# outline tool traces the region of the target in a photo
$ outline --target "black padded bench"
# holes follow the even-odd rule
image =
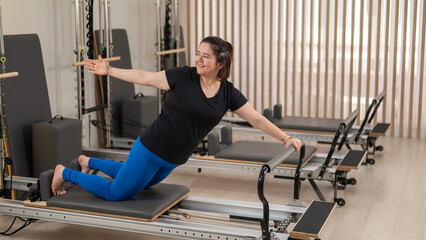
[[[66,194],[53,196],[50,187],[54,171],[51,169],[40,174],[40,189],[42,202],[32,202],[28,201],[24,202],[25,205],[39,207],[96,215],[134,220],[147,221],[152,221],[184,199],[189,195],[189,188],[181,185],[160,183],[142,191],[138,194],[130,199],[124,201],[114,202],[104,200],[80,187],[73,184],[66,186]]]

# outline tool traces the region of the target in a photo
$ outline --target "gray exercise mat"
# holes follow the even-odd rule
[[[51,120],[51,111],[40,42],[37,34],[25,34],[23,35],[8,35],[4,36],[4,40],[7,72],[19,71],[19,76],[5,80],[3,88],[4,96],[3,101],[6,118],[6,126],[9,144],[10,148],[9,152],[13,162],[13,169],[14,175],[29,177],[33,177],[32,150],[32,124],[38,122]]]
[[[56,207],[96,213],[106,214],[135,218],[139,218],[144,221],[152,221],[166,210],[167,210],[189,193],[189,188],[180,185],[160,183],[150,188],[144,190],[137,195],[126,201],[114,202],[104,200],[78,186],[76,186],[68,190],[66,194],[54,196],[47,200],[47,207]]]
[[[215,158],[231,159],[238,160],[246,161],[265,162],[265,163],[282,152],[285,146],[281,143],[262,142],[252,141],[237,141],[228,146],[222,150],[215,154]],[[300,152],[296,152],[292,154],[282,164],[288,165],[292,165],[296,166],[299,160]],[[304,163],[308,161],[316,152],[316,147],[310,146],[305,146],[305,154]]]
[[[284,129],[304,130],[308,131],[323,132],[331,132],[335,133],[338,129],[341,122],[344,122],[344,119],[317,118],[301,117],[284,117],[274,122],[279,128]]]

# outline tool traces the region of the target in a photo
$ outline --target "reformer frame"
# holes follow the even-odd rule
[[[118,217],[95,215],[85,212],[74,212],[58,209],[41,208],[26,204],[20,201],[5,199],[0,199],[0,213],[8,215],[39,219],[58,222],[142,233],[164,236],[183,237],[190,239],[305,239],[312,237],[317,238],[335,207],[335,203],[313,201],[307,208],[298,200],[300,187],[300,175],[296,174],[294,182],[294,202],[287,205],[269,205],[263,192],[265,175],[273,170],[278,165],[295,151],[294,148],[287,148],[280,154],[263,165],[258,177],[258,196],[263,204],[242,201],[197,197],[189,197],[179,203],[173,208],[153,222],[147,222],[125,219]],[[37,185],[32,178],[22,178],[16,177],[13,185],[22,190],[30,190],[29,184],[33,190]],[[212,219],[209,214],[219,214],[227,218],[244,219],[252,222],[243,224],[221,219]],[[304,144],[301,151],[298,167],[296,171],[300,173],[300,168],[304,155]],[[297,231],[287,232],[287,228],[291,222],[297,222],[295,227]],[[314,228],[311,219],[308,225],[306,218],[312,218],[313,211],[318,221],[314,221]],[[196,220],[191,220],[191,216],[202,219],[207,217],[208,223]],[[276,232],[271,232],[270,220],[272,223]]]
[[[183,221],[182,216],[185,218],[186,214],[181,214],[179,209],[173,209],[166,215],[157,221],[150,223],[141,223],[140,221],[126,220],[114,217],[97,216],[90,214],[40,208],[29,206],[25,206],[22,201],[0,198],[0,213],[15,216],[34,218],[67,223],[88,225],[98,227],[117,229],[135,232],[140,232],[165,236],[174,236],[198,239],[211,239],[212,237],[220,239],[255,239],[262,235],[262,239],[292,239],[297,238],[301,239],[305,238],[318,236],[324,225],[335,207],[335,203],[319,202],[314,202],[312,207],[296,206],[290,205],[286,206],[278,205],[271,205],[263,203],[263,205],[239,201],[226,201],[222,199],[217,200],[211,199],[190,198],[180,204],[179,208],[191,211],[195,211],[219,213],[247,218],[266,219],[264,222],[269,223],[268,218],[272,220],[275,226],[281,233],[269,233],[269,224],[263,225],[263,230],[256,221],[254,230],[249,226],[239,227],[234,225],[230,226],[223,226],[223,224],[206,224],[195,221],[196,222]],[[324,217],[319,218],[318,223],[318,232],[308,232],[304,233],[296,232],[294,237],[286,231],[289,223],[298,219],[303,223],[301,215],[316,210]],[[37,191],[32,190],[39,188],[38,179],[34,178],[27,178],[16,176],[12,177],[10,176],[5,179],[7,186],[13,186],[8,190],[32,191],[31,199],[37,199]],[[286,157],[294,149],[289,148],[277,159],[270,163],[265,168],[272,170],[275,163]],[[267,219],[262,213],[266,212],[270,215]],[[258,186],[259,190],[263,188],[263,181]],[[259,195],[264,199],[263,192],[259,192]],[[271,210],[265,211],[267,206]],[[246,216],[249,212],[253,215]],[[296,190],[295,196],[299,193]],[[301,226],[299,223],[295,226]]]

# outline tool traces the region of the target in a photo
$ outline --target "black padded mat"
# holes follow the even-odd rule
[[[304,130],[309,131],[322,132],[326,132],[335,133],[339,127],[340,123],[344,121],[344,119],[317,118],[301,117],[287,117],[282,118],[274,123],[280,128],[285,129]]]
[[[292,233],[295,232],[302,233],[317,237],[320,233],[323,227],[334,208],[336,203],[329,202],[313,201],[309,207],[305,212],[292,231]]]
[[[345,156],[339,166],[353,167],[354,168],[358,167],[361,161],[366,157],[367,153],[366,151],[358,150],[350,150]]]
[[[76,186],[69,190],[63,195],[56,195],[47,200],[47,207],[56,207],[68,209],[121,216],[137,218],[147,221],[151,221],[153,220],[179,200],[189,193],[189,189],[185,186],[170,184],[166,184],[160,183],[148,189],[143,190],[142,192],[128,200],[119,202],[113,202],[104,200],[78,186]]]
[[[5,80],[3,88],[4,96],[3,101],[6,118],[6,126],[10,150],[9,152],[13,162],[13,170],[15,175],[28,177],[32,177],[33,170],[32,163],[32,124],[38,122],[51,120],[51,111],[41,48],[39,39],[36,34],[25,34],[23,35],[8,35],[4,36],[6,67],[7,72],[19,71],[19,76]]]
[[[238,141],[233,143],[217,153],[216,153],[215,157],[218,158],[240,160],[246,161],[265,162],[265,163],[282,152],[284,149],[284,145],[281,143],[261,142],[253,141]],[[299,160],[300,152],[296,152],[292,154],[281,164],[290,165],[297,165]],[[310,146],[305,146],[305,154],[304,163],[308,160],[314,155],[316,151],[316,147]]]
[[[376,134],[382,134],[384,135],[387,131],[390,126],[390,124],[384,123],[380,123],[376,124],[374,128],[371,131],[371,133]]]

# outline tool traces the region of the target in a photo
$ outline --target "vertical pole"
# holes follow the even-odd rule
[[[80,6],[81,0],[74,0],[75,20],[75,29],[76,51],[76,62],[82,61],[81,60],[81,46],[82,44],[81,39],[82,39],[81,35],[81,31],[80,29],[82,24],[80,23],[81,19],[80,13],[81,14]],[[82,82],[81,75],[81,71],[82,67],[81,66],[77,66],[76,73],[77,71],[77,99],[78,114],[77,118],[81,120],[82,116],[82,107],[81,80]]]
[[[342,41],[342,56],[341,60],[342,64],[341,69],[341,95],[340,118],[344,119],[343,118],[343,116],[347,116],[344,114],[345,100],[344,102],[345,79],[345,69],[346,59],[345,55],[346,51],[345,49],[346,43],[346,16],[348,11],[347,10],[347,0],[344,0],[343,3],[343,11],[342,9],[343,15],[343,22]]]
[[[101,48],[100,50],[103,51],[103,49],[106,44],[105,44],[104,27],[102,19],[103,14],[102,7],[102,0],[100,0],[98,1],[99,11],[99,24],[100,36]]]
[[[175,0],[175,7],[174,5],[175,13],[174,17],[175,19],[175,38],[176,42],[175,49],[180,48],[181,39],[180,32],[179,12],[180,3],[179,0]],[[181,53],[176,53],[176,66],[180,66],[180,57],[179,57]]]
[[[112,52],[112,47],[110,37],[111,37],[110,33],[111,31],[109,23],[110,23],[109,8],[110,4],[110,0],[104,0],[103,6],[104,12],[104,34],[105,38],[104,40],[106,44],[105,46],[106,48],[106,58],[109,58]],[[111,103],[111,91],[110,84],[111,86],[110,76],[108,75],[106,76],[107,82],[107,113],[105,117],[106,126],[109,126],[110,130],[106,131],[106,147],[109,148],[111,147],[111,132],[112,128],[111,123],[111,116],[112,112]]]
[[[1,134],[2,138],[0,140],[0,173],[1,174],[0,181],[0,192],[3,193],[4,187],[4,160],[6,156],[6,150],[8,149],[6,145],[7,143],[6,131],[5,126],[5,119],[3,105],[3,93],[2,88],[4,83],[4,79],[0,79],[0,119],[2,128],[1,130]],[[4,47],[2,27],[2,17],[1,4],[0,7],[0,51],[2,63],[2,68],[3,74],[5,71],[5,62],[4,64],[5,58],[4,59],[5,52]]]
[[[156,4],[157,22],[157,51],[160,52],[162,48],[161,46],[162,42],[162,38],[161,34],[162,30],[161,17],[161,2],[160,0],[156,0]],[[161,92],[158,88],[157,90],[157,99],[159,112],[161,112]],[[157,56],[157,71],[161,71],[161,57],[163,56]]]
[[[319,4],[318,9],[318,42],[317,49],[318,55],[317,68],[317,74],[316,93],[316,113],[315,117],[319,118],[319,114],[320,110],[319,108],[320,96],[320,89],[321,69],[321,16],[321,7],[322,9],[321,2],[323,0],[319,0],[318,3]]]

